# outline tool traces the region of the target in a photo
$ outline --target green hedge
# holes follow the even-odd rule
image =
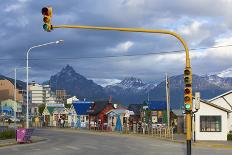
[[[228,140],[232,141],[232,133],[231,133],[227,135],[227,140]]]
[[[6,131],[0,132],[0,139],[11,139],[16,137],[16,135],[15,130],[8,130]]]

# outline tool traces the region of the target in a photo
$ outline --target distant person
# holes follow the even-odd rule
[[[64,127],[64,119],[60,119],[62,120],[60,121],[61,127]]]
[[[39,117],[36,117],[35,120],[35,127],[39,127],[40,125],[39,126],[40,122]]]
[[[60,129],[61,125],[61,118],[59,118],[58,121],[57,125]]]
[[[72,118],[71,124],[71,128],[74,128],[74,120]]]
[[[63,128],[65,128],[65,119],[63,119]]]
[[[8,122],[9,127],[11,123],[11,119],[9,117]]]

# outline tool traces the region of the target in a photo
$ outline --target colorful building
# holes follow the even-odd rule
[[[72,102],[74,103],[72,104],[75,110],[77,116],[77,120],[75,122],[77,127],[80,128],[88,128],[89,126],[89,116],[88,111],[92,106],[94,102],[86,101],[74,101],[76,102]]]
[[[92,129],[106,130],[108,125],[108,119],[107,112],[115,108],[111,102],[109,101],[96,101],[96,103],[95,101],[89,110],[88,109],[89,119],[89,128]]]

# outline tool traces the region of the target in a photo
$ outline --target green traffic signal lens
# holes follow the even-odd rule
[[[187,109],[190,109],[191,107],[191,105],[189,104],[185,104],[185,108]]]
[[[189,77],[185,77],[184,80],[185,83],[188,83],[189,81]]]
[[[46,23],[45,25],[44,23],[43,28],[45,31],[49,31],[49,27]]]

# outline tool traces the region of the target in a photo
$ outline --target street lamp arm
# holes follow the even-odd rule
[[[44,46],[52,44],[57,44],[63,42],[63,40],[57,40],[59,41],[55,41],[51,42],[38,45],[30,47],[27,52],[27,59],[30,52],[32,49]]]
[[[29,59],[29,54],[32,49],[48,45],[53,44],[58,44],[64,41],[62,40],[58,40],[56,41],[50,42],[42,44],[41,44],[34,46],[30,47],[27,52],[26,57],[26,69],[27,73],[26,71],[27,85],[27,110],[26,114],[27,112],[26,121],[26,127],[29,128],[29,116],[28,118],[29,111],[28,106],[29,108],[29,102],[28,104],[29,100],[29,85],[28,87],[29,79],[29,75],[28,71],[29,67],[29,61],[28,63]]]

